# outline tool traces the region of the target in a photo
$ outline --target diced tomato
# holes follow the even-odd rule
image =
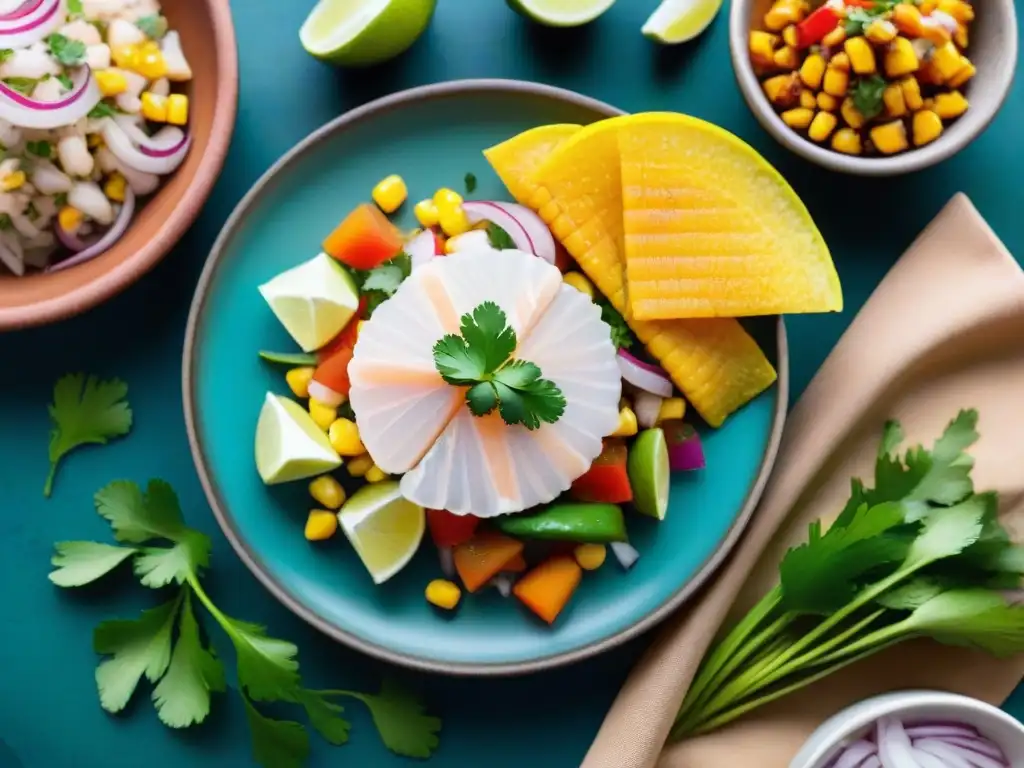
[[[459,545],[469,541],[473,536],[480,521],[477,517],[470,515],[463,516],[455,515],[445,510],[427,509],[426,514],[427,523],[433,540],[436,545],[446,547]]]
[[[633,495],[627,472],[628,451],[623,440],[611,438],[605,440],[603,450],[587,472],[573,482],[569,494],[576,500],[589,502],[619,504],[632,501]]]
[[[338,261],[354,269],[363,270],[370,270],[395,257],[402,251],[403,243],[401,233],[375,205],[363,204],[356,208],[323,242],[323,250]]]
[[[838,27],[842,20],[840,14],[828,5],[824,5],[813,12],[805,19],[797,25],[797,47],[802,50],[820,42],[823,38]]]

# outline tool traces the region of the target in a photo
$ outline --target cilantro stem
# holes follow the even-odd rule
[[[49,498],[52,494],[52,490],[55,479],[58,464],[51,462],[49,472],[44,485],[43,493],[44,497]]]

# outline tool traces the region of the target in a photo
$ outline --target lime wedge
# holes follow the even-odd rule
[[[307,411],[295,401],[268,392],[257,424],[255,444],[255,454],[257,469],[265,484],[272,485],[307,478],[335,469],[342,464],[342,460],[331,445],[325,432],[319,428]]]
[[[544,25],[562,27],[578,26],[592,21],[600,16],[614,4],[615,0],[507,0],[510,7],[518,13]]]
[[[350,274],[334,259],[324,253],[281,274],[258,288],[275,314],[304,352],[310,352],[323,346],[333,339],[346,325],[358,308],[359,292]]]
[[[662,4],[658,7],[642,28],[642,34],[663,44],[676,44],[688,41],[698,36],[710,25],[722,6],[722,0],[663,0]]]
[[[320,0],[300,29],[300,40],[306,51],[316,57],[341,66],[355,67],[372,65],[395,57],[411,46],[427,27],[435,9],[436,0]]]
[[[425,513],[423,508],[405,499],[401,494],[398,482],[386,481],[365,486],[351,496],[338,513],[339,524],[377,585],[383,583],[400,571],[410,560],[418,549],[425,530]]]
[[[668,507],[670,474],[668,448],[663,432],[659,427],[641,432],[634,443],[628,455],[627,469],[634,496],[634,507],[642,514],[663,520]]]

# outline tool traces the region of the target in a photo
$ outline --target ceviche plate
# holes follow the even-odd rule
[[[612,107],[570,92],[532,83],[484,80],[456,82],[408,90],[351,111],[311,135],[285,156],[256,184],[228,221],[209,258],[194,299],[184,350],[183,384],[186,418],[195,462],[214,514],[240,557],[267,588],[291,610],[332,637],[386,661],[438,672],[475,675],[524,673],[567,663],[600,653],[654,626],[710,578],[736,541],[754,509],[774,460],[787,405],[788,366],[785,331],[780,317],[757,318],[743,322],[778,371],[778,382],[714,430],[699,423],[708,468],[673,475],[669,510],[664,520],[630,516],[630,540],[641,556],[628,573],[612,561],[586,577],[570,605],[552,626],[545,625],[493,590],[475,593],[452,614],[440,613],[424,600],[424,585],[441,575],[433,548],[424,546],[405,570],[377,586],[343,536],[314,544],[303,537],[304,518],[312,505],[304,483],[265,486],[253,466],[253,431],[267,391],[288,394],[281,371],[256,357],[259,349],[292,349],[294,344],[260,297],[258,286],[320,252],[322,238],[388,174],[402,174],[411,197],[394,220],[406,230],[416,226],[411,204],[442,186],[462,191],[468,174],[476,182],[475,199],[510,199],[481,152],[531,127],[561,123],[587,124],[621,113]]]

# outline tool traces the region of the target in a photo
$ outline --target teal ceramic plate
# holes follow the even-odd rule
[[[435,553],[426,545],[409,567],[383,586],[376,587],[341,535],[327,544],[309,544],[301,533],[310,504],[304,483],[266,489],[258,478],[253,461],[253,431],[266,391],[287,392],[282,369],[258,360],[257,349],[291,350],[293,345],[257,292],[258,284],[319,252],[321,239],[387,174],[402,174],[415,201],[443,185],[462,190],[465,174],[472,172],[479,179],[475,199],[507,198],[507,193],[482,156],[482,150],[528,128],[551,123],[589,123],[620,111],[575,94],[541,85],[507,81],[465,81],[410,90],[351,111],[307,138],[273,167],[239,205],[222,232],[203,273],[191,311],[184,355],[184,401],[194,458],[209,501],[229,541],[262,583],[290,609],[329,635],[367,653],[407,666],[458,674],[502,674],[534,671],[594,655],[634,636],[663,619],[709,578],[741,533],[766,480],[781,433],[787,397],[787,362],[784,327],[778,318],[762,318],[748,325],[779,369],[780,383],[728,420],[722,429],[704,431],[708,470],[674,476],[667,520],[631,519],[629,531],[642,557],[629,574],[612,562],[588,576],[553,628],[538,622],[516,603],[491,590],[467,598],[453,616],[438,615],[422,598],[425,584],[440,574]],[[410,228],[416,224],[408,209],[399,223]]]

